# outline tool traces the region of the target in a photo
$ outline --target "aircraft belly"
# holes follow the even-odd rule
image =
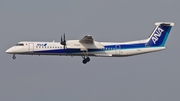
[[[165,49],[165,47],[153,47],[151,48],[143,48],[133,49],[121,50],[120,55],[123,56],[128,56],[135,55],[148,53],[153,52],[160,51]]]

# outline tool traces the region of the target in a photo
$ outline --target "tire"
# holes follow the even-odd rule
[[[85,58],[82,62],[84,63],[82,64],[86,64],[87,62]]]

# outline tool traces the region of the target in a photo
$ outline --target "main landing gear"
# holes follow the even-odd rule
[[[90,58],[89,57],[85,58],[84,56],[82,63],[83,61],[83,64],[85,64],[90,61]]]
[[[83,52],[84,56],[82,57],[83,59],[82,63],[85,64],[88,62],[90,62],[90,59],[88,55],[88,54],[87,50],[85,54],[85,52]]]
[[[16,59],[16,57],[14,53],[12,58],[15,59]]]

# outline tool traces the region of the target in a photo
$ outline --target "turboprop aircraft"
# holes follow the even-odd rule
[[[155,28],[151,34],[147,39],[134,41],[126,42],[101,42],[95,41],[91,35],[87,35],[83,38],[80,40],[66,40],[65,38],[65,33],[62,38],[62,35],[61,37],[61,42],[54,42],[56,41],[50,42],[39,42],[27,41],[19,42],[14,46],[13,46],[7,50],[6,49],[6,53],[11,54],[13,54],[13,59],[16,59],[16,54],[29,55],[43,55],[70,56],[81,56],[83,59],[83,63],[85,64],[90,61],[90,56],[101,57],[123,57],[137,55],[142,54],[159,51],[166,49],[165,44],[171,29],[174,24],[173,22],[158,22],[156,23],[155,24]]]

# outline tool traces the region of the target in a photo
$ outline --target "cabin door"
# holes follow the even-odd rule
[[[34,44],[33,43],[29,43],[29,52],[32,53],[34,52]]]
[[[120,53],[120,45],[116,45],[115,48],[115,54],[119,55]]]

